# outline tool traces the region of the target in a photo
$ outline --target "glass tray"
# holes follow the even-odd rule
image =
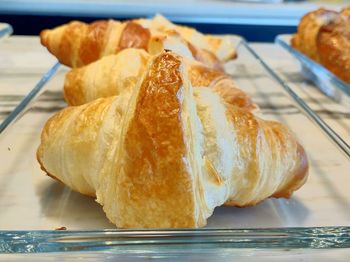
[[[266,119],[275,119],[290,127],[306,150],[309,159],[310,173],[307,183],[289,199],[269,199],[256,206],[247,208],[221,207],[216,208],[213,216],[209,218],[207,227],[201,229],[119,230],[108,221],[100,206],[91,198],[78,194],[47,176],[40,169],[35,156],[43,125],[50,116],[65,106],[62,95],[63,82],[67,68],[57,64],[51,69],[1,126],[0,147],[1,160],[0,179],[0,253],[37,253],[58,252],[62,255],[72,252],[83,252],[83,256],[91,251],[108,252],[122,257],[130,255],[145,258],[152,258],[182,256],[190,258],[193,253],[205,258],[210,254],[216,257],[225,256],[260,254],[300,254],[301,250],[344,248],[350,248],[350,192],[348,188],[350,181],[350,153],[341,145],[332,131],[260,58],[243,40],[239,40],[237,59],[228,63],[225,70],[232,75],[238,85],[247,92],[260,107],[260,114]],[[64,227],[68,230],[55,230]]]
[[[13,29],[12,26],[6,23],[0,23],[0,39],[8,36],[12,34],[13,33]]]
[[[0,40],[0,120],[1,124],[6,118],[16,107],[25,96],[29,93],[42,77],[45,72],[55,63],[56,59],[49,55],[40,44],[40,41],[38,37],[28,36],[15,36],[11,35]]]
[[[291,47],[290,42],[292,35],[284,34],[276,37],[275,42],[291,53],[294,57],[300,61],[301,65],[301,71],[305,77],[313,82],[323,93],[332,98],[337,102],[344,105],[349,106],[350,102],[350,85],[344,82],[323,66],[309,58],[295,49]]]

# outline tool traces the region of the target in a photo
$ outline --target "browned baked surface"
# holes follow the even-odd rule
[[[127,48],[138,48],[143,49],[153,54],[157,54],[166,49],[176,48],[178,54],[180,49],[186,49],[186,51],[180,55],[191,53],[192,58],[214,68],[223,70],[222,63],[235,57],[236,53],[234,47],[228,39],[202,34],[193,28],[176,25],[159,15],[151,19],[138,19],[121,22],[113,20],[103,20],[94,22],[90,24],[77,21],[73,21],[67,24],[51,29],[43,30],[40,35],[41,42],[52,54],[56,56],[61,63],[71,67],[80,67],[95,61],[104,56],[118,53],[120,51]]]
[[[298,26],[297,33],[293,37],[291,41],[291,45],[295,48],[315,61],[319,61],[319,55],[317,49],[317,36],[320,28],[334,17],[338,14],[336,12],[320,8],[320,9],[310,12],[303,16]]]
[[[326,25],[322,26],[317,37],[317,46],[321,63],[329,70],[337,76],[346,82],[350,84],[350,16],[339,15],[338,17]]]
[[[172,54],[165,54],[155,59],[144,80],[140,87],[140,92],[137,99],[135,111],[127,130],[124,150],[127,158],[122,176],[119,180],[118,203],[127,202],[127,205],[119,205],[118,212],[122,217],[120,227],[132,227],[147,220],[149,225],[165,227],[196,227],[205,225],[205,220],[195,221],[195,199],[192,192],[192,179],[189,174],[189,170],[183,158],[188,156],[186,152],[186,143],[183,128],[179,119],[179,115],[182,105],[175,95],[182,89],[183,81],[180,76],[181,60]],[[144,217],[143,209],[148,210],[148,218]],[[167,214],[166,219],[163,214]]]
[[[298,32],[292,37],[291,44],[293,47],[317,62],[321,63],[323,65],[337,76],[350,84],[350,7],[342,9],[339,13],[334,11],[328,10],[322,8],[311,12],[303,16],[298,27]]]
[[[108,54],[114,54],[125,48],[136,48],[147,49],[148,43],[150,38],[150,34],[149,30],[131,21],[124,23],[104,20],[102,21],[98,21],[88,24],[77,21],[73,21],[65,25],[56,28],[52,30],[44,30],[40,33],[40,37],[42,45],[46,46],[51,53],[55,55],[62,64],[73,67],[79,67],[90,63],[99,59],[106,51],[108,48]],[[110,38],[112,38],[111,34],[116,34],[115,42],[111,46],[109,42]]]

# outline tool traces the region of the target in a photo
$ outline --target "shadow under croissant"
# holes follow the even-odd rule
[[[41,207],[43,215],[56,221],[57,227],[64,226],[69,230],[86,229],[97,229],[116,228],[108,220],[101,207],[93,198],[80,194],[71,190],[62,184],[56,181],[48,179],[47,183],[41,184],[37,191],[40,196]],[[296,198],[292,197],[291,199],[269,199],[255,206],[243,208],[224,206],[216,208],[213,215],[209,218],[207,227],[225,228],[248,228],[269,227],[298,226],[305,220],[309,212],[305,206]],[[293,214],[293,216],[288,215]]]
[[[40,197],[41,210],[44,216],[53,220],[54,220],[52,224],[57,224],[57,227],[65,227],[69,230],[103,229],[112,228],[116,228],[113,224],[109,222],[101,206],[92,198],[73,191],[59,182],[52,179],[48,178],[46,183],[42,183],[38,185],[37,192]]]
[[[216,208],[214,212],[214,217],[209,217],[207,227],[221,227],[225,224],[225,228],[251,228],[284,227],[293,227],[300,226],[307,217],[310,211],[295,197],[291,197],[290,199],[286,199],[280,198],[281,199],[270,198],[254,206],[240,208],[236,207],[224,206]]]

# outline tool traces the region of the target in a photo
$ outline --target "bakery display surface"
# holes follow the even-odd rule
[[[226,207],[217,207],[208,221],[206,228],[198,230],[117,230],[108,220],[100,207],[93,199],[76,193],[49,177],[44,176],[35,158],[36,151],[40,141],[41,130],[48,118],[66,106],[62,92],[66,74],[70,69],[61,66],[44,87],[40,96],[23,111],[24,115],[19,119],[1,135],[1,153],[4,159],[0,177],[3,190],[0,200],[1,209],[6,211],[0,218],[1,230],[11,230],[2,233],[4,241],[1,246],[8,252],[27,252],[113,250],[121,254],[154,255],[161,255],[165,256],[181,252],[193,252],[206,249],[206,253],[229,252],[234,248],[263,248],[319,248],[348,247],[348,241],[349,201],[350,197],[347,189],[349,164],[348,160],[294,105],[285,93],[279,83],[275,82],[258,61],[244,45],[238,45],[237,50],[238,58],[225,65],[226,70],[233,78],[238,86],[247,93],[257,105],[263,118],[274,119],[284,124],[293,131],[300,142],[306,149],[310,165],[310,174],[307,183],[289,199],[270,199],[253,207],[244,208]],[[56,229],[67,229],[67,231],[49,231]],[[188,244],[179,246],[179,242]]]
[[[3,158],[0,180],[1,189],[0,208],[4,211],[0,219],[0,253],[22,253],[88,251],[110,251],[123,255],[150,256],[170,256],[204,251],[208,254],[230,254],[233,250],[270,249],[326,249],[350,247],[348,174],[350,154],[342,146],[333,144],[337,138],[329,127],[260,57],[240,36],[220,36],[204,35],[194,29],[173,24],[160,15],[150,19],[139,19],[123,22],[108,20],[88,24],[73,22],[41,33],[41,43],[66,66],[56,63],[42,78],[9,116],[0,126],[0,152]]]

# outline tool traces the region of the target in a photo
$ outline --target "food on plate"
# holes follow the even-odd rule
[[[298,27],[298,32],[293,37],[291,41],[292,46],[315,61],[320,63],[337,76],[346,82],[350,84],[350,8],[346,8],[339,12],[328,10],[322,8],[315,11],[313,11],[303,16]]]
[[[213,68],[222,69],[222,64],[228,60],[233,59],[236,55],[235,49],[229,38],[205,35],[192,28],[173,24],[161,15],[157,15],[152,19],[138,19],[121,22],[113,20],[105,20],[99,21],[89,24],[77,21],[73,21],[69,23],[50,30],[43,30],[40,35],[41,42],[52,54],[56,56],[61,63],[71,67],[79,67],[95,61],[104,56],[117,53],[126,48],[138,48],[146,50],[153,55],[161,52],[165,49],[172,50],[185,57],[199,61]]]
[[[130,92],[126,92],[114,97],[101,98],[80,106],[69,107],[59,112],[49,119],[42,132],[41,143],[37,152],[37,158],[45,172],[80,193],[96,197],[111,222],[122,228],[161,228],[200,227],[205,225],[208,217],[212,215],[215,207],[223,205],[246,206],[254,205],[269,197],[288,197],[306,182],[308,166],[306,155],[302,147],[288,128],[276,122],[263,120],[257,117],[248,109],[227,102],[209,87],[192,88],[189,72],[191,62],[173,52],[165,51],[153,57],[140,79]]]
[[[69,105],[80,105],[94,100],[98,98],[119,95],[125,92],[130,92],[137,83],[146,70],[150,61],[152,60],[152,56],[142,49],[127,48],[117,54],[104,57],[90,64],[79,68],[75,68],[68,72],[65,79],[64,92],[65,99]],[[223,97],[227,102],[236,104],[238,106],[253,109],[255,106],[250,98],[241,90],[236,86],[232,78],[223,72],[206,66],[196,61],[188,62],[187,71],[191,84],[195,88],[206,87],[210,88]]]

